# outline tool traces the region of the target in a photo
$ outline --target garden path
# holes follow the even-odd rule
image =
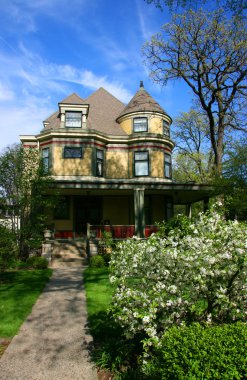
[[[82,267],[70,268],[63,267],[53,269],[53,275],[39,298],[33,308],[32,312],[23,324],[18,334],[14,337],[6,350],[0,360],[0,376],[1,380],[75,380],[97,380],[97,372],[90,360],[90,348],[92,344],[92,338],[89,333],[87,327],[87,318],[85,292],[83,287],[82,278]]]

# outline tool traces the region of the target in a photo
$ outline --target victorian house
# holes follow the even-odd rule
[[[140,87],[128,104],[124,104],[104,89],[100,88],[84,100],[75,93],[58,103],[58,110],[43,122],[43,128],[39,134],[20,137],[24,147],[39,147],[44,166],[53,178],[60,195],[60,201],[56,209],[50,216],[50,225],[54,231],[56,238],[73,238],[86,236],[89,225],[91,235],[99,237],[103,229],[110,229],[114,238],[123,238],[135,235],[142,237],[149,236],[156,228],[155,223],[167,220],[173,215],[173,204],[187,205],[188,214],[193,202],[204,200],[206,208],[210,191],[209,186],[190,183],[175,183],[172,179],[172,152],[174,144],[170,137],[171,118],[144,88],[142,81]]]

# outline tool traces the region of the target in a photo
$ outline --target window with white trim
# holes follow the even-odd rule
[[[149,174],[149,155],[147,151],[141,151],[137,152],[134,152],[134,175],[137,176],[148,176]]]
[[[164,168],[165,174],[165,178],[169,178],[169,180],[172,176],[172,168],[171,155],[166,153],[165,154],[165,163]]]
[[[96,176],[102,177],[103,176],[104,166],[104,154],[103,150],[99,149],[96,149]]]
[[[64,158],[82,158],[82,147],[71,147],[68,146],[64,147]]]
[[[170,133],[169,122],[165,120],[163,120],[163,135],[166,136],[170,137]]]
[[[65,126],[69,128],[81,128],[82,124],[82,113],[77,111],[66,111],[65,116]]]
[[[145,117],[138,117],[133,119],[133,132],[147,132],[148,130],[148,119]]]
[[[49,148],[45,148],[43,149],[42,150],[42,164],[44,172],[47,173],[49,172],[50,162],[50,150]]]

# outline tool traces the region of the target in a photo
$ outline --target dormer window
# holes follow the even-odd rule
[[[81,128],[82,126],[82,113],[77,111],[66,111],[65,116],[65,127],[72,128]]]
[[[163,120],[163,135],[169,137],[170,137],[170,133],[169,122],[165,120]]]
[[[138,117],[133,119],[133,132],[147,132],[148,130],[148,119],[145,117]]]

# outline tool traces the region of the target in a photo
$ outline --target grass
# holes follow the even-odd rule
[[[45,270],[30,270],[8,271],[0,274],[0,334],[0,338],[11,338],[17,333],[21,325],[31,311],[32,307],[52,274],[52,269],[47,269]]]
[[[84,273],[84,280],[87,296],[87,305],[89,317],[91,317],[96,314],[102,312],[106,312],[110,304],[112,295],[114,290],[113,286],[109,283],[109,272],[107,268],[100,268],[96,269],[92,268],[88,268]]]
[[[114,378],[129,379],[140,379],[139,375],[136,371],[138,353],[140,353],[141,348],[139,344],[140,340],[134,341],[128,340],[124,337],[122,328],[116,323],[108,312],[114,288],[109,281],[109,273],[107,268],[100,268],[96,269],[88,268],[84,273],[84,281],[87,298],[87,308],[90,331],[94,339],[94,344],[95,348],[93,354],[93,358],[95,362],[99,367],[111,370],[117,377]]]

